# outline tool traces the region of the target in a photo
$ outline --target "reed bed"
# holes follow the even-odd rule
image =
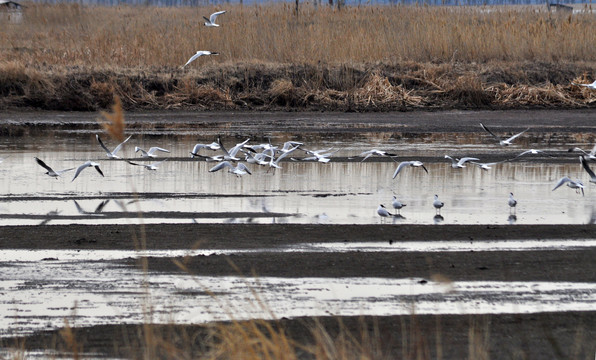
[[[595,99],[590,92],[572,85],[571,81],[592,81],[596,56],[596,16],[590,13],[568,15],[554,14],[541,7],[468,7],[372,6],[336,8],[303,4],[298,12],[288,4],[256,5],[252,6],[226,5],[227,13],[218,18],[219,28],[203,27],[202,16],[221,9],[212,7],[163,8],[149,7],[97,7],[72,4],[45,5],[28,4],[21,24],[7,24],[0,39],[0,92],[5,98],[0,103],[1,108],[23,106],[70,110],[95,110],[111,103],[113,94],[120,95],[126,108],[194,108],[199,109],[294,108],[342,110],[398,110],[417,108],[555,106],[578,107],[590,106]],[[201,57],[184,69],[180,68],[198,49],[220,52],[219,56]]]

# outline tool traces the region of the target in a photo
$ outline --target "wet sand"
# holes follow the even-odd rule
[[[515,225],[503,226],[469,225],[327,225],[201,224],[171,225],[138,225],[7,226],[0,228],[0,249],[192,249],[257,249],[308,242],[384,242],[446,240],[466,240],[573,239],[596,239],[596,225]],[[516,280],[596,282],[596,249],[554,251],[419,253],[363,253],[359,252],[308,254],[292,253],[245,254],[229,256],[211,255],[180,259],[191,274],[214,275],[256,274],[262,276],[296,277],[309,276],[342,277],[418,277],[429,279],[437,274],[448,280]],[[557,358],[592,359],[596,350],[596,312],[564,312],[523,315],[458,316],[399,316],[366,318],[364,328],[372,332],[378,325],[384,358],[415,358],[418,353],[424,358],[438,358],[437,350],[445,358],[481,357],[470,352],[470,334],[481,336],[482,348],[487,349],[491,359],[528,358]],[[532,127],[564,132],[593,131],[594,111],[535,111],[521,112],[416,113],[382,114],[374,123],[365,121],[372,115],[328,114],[332,120],[324,124],[311,121],[317,114],[307,115],[302,119],[276,114],[282,120],[268,123],[274,118],[258,114],[240,115],[239,132],[261,131],[271,129],[287,131],[320,131],[327,128],[336,131],[478,131],[478,120],[499,126]],[[105,354],[139,358],[143,340],[142,327],[127,325],[114,325],[75,330],[77,342],[85,351],[97,351]],[[154,326],[153,330],[162,334],[172,343],[194,338],[180,348],[190,352],[190,359],[207,347],[208,326]],[[23,346],[30,349],[41,348],[69,349],[56,331],[42,333],[26,338]],[[311,343],[312,319],[281,320],[289,336],[301,343]],[[328,332],[335,334],[339,320],[359,339],[363,326],[359,319],[329,317],[320,320]],[[171,259],[148,259],[149,271],[183,272]],[[211,115],[214,119],[201,121],[204,114],[186,116],[186,120],[197,124],[230,123],[223,115]],[[94,114],[83,126],[96,127]],[[16,339],[4,339],[5,346],[20,342]],[[2,113],[0,120],[20,116]],[[136,260],[122,261],[128,266],[137,266]],[[27,123],[16,120],[11,124],[21,126]],[[441,335],[440,346],[436,345],[437,334]],[[406,337],[409,345],[403,346]],[[303,358],[310,357],[303,351]]]

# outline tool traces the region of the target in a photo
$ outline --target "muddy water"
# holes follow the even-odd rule
[[[171,153],[159,153],[163,162],[156,172],[118,160],[108,160],[92,133],[70,131],[31,137],[0,137],[1,156],[6,158],[0,165],[0,225],[92,223],[137,223],[141,212],[145,223],[221,222],[370,224],[382,222],[428,224],[502,224],[587,223],[593,221],[594,185],[588,183],[587,173],[578,165],[577,154],[566,152],[571,140],[582,136],[567,135],[560,142],[554,141],[546,148],[553,156],[525,157],[517,161],[498,163],[488,172],[469,164],[465,169],[452,169],[443,156],[476,156],[483,161],[496,161],[511,158],[527,148],[537,146],[528,139],[523,139],[517,147],[504,148],[488,143],[485,135],[473,133],[425,134],[387,133],[335,135],[277,133],[271,140],[276,145],[288,140],[301,140],[307,149],[337,149],[330,163],[282,161],[277,171],[249,163],[252,174],[238,177],[224,171],[209,173],[215,163],[190,159],[189,153],[196,142],[211,142],[213,137],[200,138],[195,135],[157,135],[135,134],[119,155],[143,163],[153,163],[135,158],[134,147],[158,146],[169,149]],[[361,162],[357,155],[374,147],[396,152],[398,160],[424,159],[428,174],[420,168],[407,168],[392,180],[397,162],[375,158]],[[34,162],[35,155],[55,169],[76,167],[88,160],[98,161],[105,177],[101,176],[90,167],[71,183],[73,171],[56,180],[45,175],[43,169]],[[382,221],[376,214],[376,207],[382,203],[389,207],[394,194],[407,205],[396,218]],[[586,184],[585,197],[566,187],[551,191],[555,183],[565,175],[580,179]],[[438,217],[432,205],[434,193],[446,204]],[[519,203],[514,214],[510,214],[507,199],[512,191]],[[229,148],[246,138],[227,136],[223,142]],[[106,138],[107,147],[115,147],[116,143]],[[296,151],[295,158],[304,158],[304,152]],[[202,151],[207,156],[221,153]]]

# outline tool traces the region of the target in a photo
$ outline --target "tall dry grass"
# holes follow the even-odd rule
[[[201,17],[221,8],[207,7],[170,8],[142,7],[86,7],[75,4],[46,5],[28,4],[22,24],[3,25],[3,35],[0,39],[0,61],[17,61],[28,66],[89,66],[105,68],[174,67],[181,65],[198,50],[218,51],[222,55],[217,58],[201,58],[190,67],[195,68],[207,63],[263,62],[293,64],[340,63],[445,62],[534,61],[547,62],[570,61],[596,61],[596,17],[591,14],[556,16],[539,7],[528,8],[524,11],[510,7],[461,7],[383,6],[344,7],[340,12],[336,8],[302,6],[299,15],[295,14],[293,6],[284,4],[255,6],[225,5],[226,13],[218,18],[221,28],[206,28]]]

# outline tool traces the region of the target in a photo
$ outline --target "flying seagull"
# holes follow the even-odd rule
[[[224,168],[225,167],[229,167],[228,172],[233,173],[239,176],[247,174],[252,175],[248,168],[242,163],[240,163],[236,166],[234,166],[228,161],[224,161],[219,163],[215,166],[210,169],[209,168],[209,172],[215,172],[220,170]]]
[[[567,186],[571,188],[576,190],[576,193],[578,193],[580,189],[583,196],[584,194],[584,184],[580,181],[578,180],[574,181],[569,178],[570,177],[564,176],[559,181],[552,190],[553,191],[555,190],[567,182]]]
[[[205,148],[213,151],[218,150],[220,149],[220,145],[215,142],[210,143],[212,144],[201,144],[199,143],[194,146],[192,151],[190,152],[192,157],[198,156],[198,157],[202,156],[197,153],[203,148]]]
[[[422,162],[413,160],[415,161],[406,161],[399,163],[398,167],[397,168],[392,177],[394,179],[401,171],[404,167],[408,166],[417,167],[422,167],[428,174],[428,171]]]
[[[95,167],[95,168],[99,174],[103,177],[104,175],[100,168],[99,169],[99,164],[91,161],[88,161],[83,164],[79,166],[76,170],[75,174],[71,182],[74,181],[83,170],[88,167]]]
[[[463,168],[467,167],[464,164],[469,161],[479,161],[479,159],[478,158],[468,157],[464,157],[460,159],[454,159],[448,155],[445,155],[445,158],[450,160],[451,162],[451,167],[456,169],[459,168]]]
[[[157,157],[155,154],[156,151],[166,152],[168,153],[171,151],[158,147],[152,147],[147,151],[146,151],[139,147],[135,147],[135,153],[140,151],[141,153],[141,157],[148,157],[153,158]]]
[[[589,84],[586,84],[574,83],[572,81],[572,85],[581,86],[586,87],[590,89],[596,89],[596,81],[593,82]]]
[[[594,146],[590,152],[589,153],[582,149],[578,147],[575,147],[568,150],[569,152],[576,151],[582,152],[583,154],[587,156],[589,160],[596,160],[596,145],[594,145]]]
[[[146,168],[148,170],[157,170],[159,165],[165,161],[167,161],[167,159],[154,163],[150,164],[141,164],[129,161],[127,161],[129,164],[137,166],[142,166]]]
[[[48,171],[44,174],[46,174],[51,177],[57,178],[64,173],[75,169],[73,168],[65,169],[63,170],[55,171],[39,158],[35,157],[36,162],[45,169]]]
[[[374,149],[367,151],[363,152],[358,156],[365,157],[360,161],[363,162],[370,157],[374,155],[382,157],[389,157],[393,158],[393,157],[397,156],[397,154],[389,153],[385,151]]]
[[[529,128],[525,130],[506,139],[504,139],[496,135],[485,126],[481,123],[480,122],[480,126],[487,132],[498,140],[500,145],[502,146],[506,146],[511,145],[512,141],[524,133],[529,130]]]
[[[98,141],[101,147],[105,150],[108,157],[112,159],[120,159],[120,157],[116,155],[121,149],[124,144],[132,137],[132,135],[127,138],[121,143],[112,151],[109,150],[104,144],[100,138],[96,133],[96,138]]]
[[[590,178],[589,182],[596,183],[596,176],[592,169],[589,166],[586,160],[583,156],[580,156],[580,162],[585,171],[589,174]]]
[[[183,68],[192,62],[199,57],[205,55],[218,55],[220,54],[216,52],[206,51],[198,51],[181,67]]]
[[[216,12],[210,15],[209,19],[207,19],[204,15],[203,17],[206,21],[204,24],[205,26],[210,27],[219,27],[220,25],[215,23],[217,16],[224,14],[227,11],[218,11],[220,12]]]

